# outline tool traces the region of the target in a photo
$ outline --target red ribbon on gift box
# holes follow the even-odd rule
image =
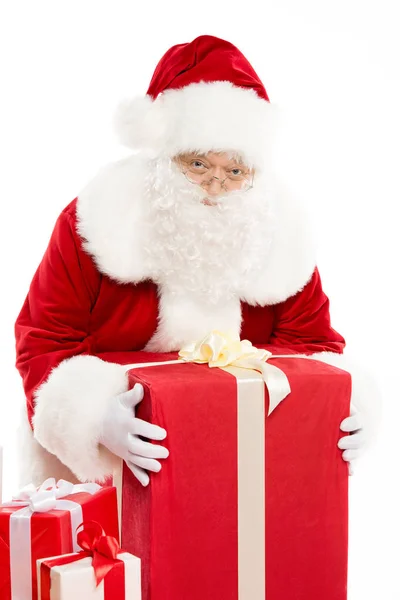
[[[40,576],[41,574],[41,591],[40,600],[51,600],[50,590],[51,586],[51,567],[64,565],[76,562],[86,557],[91,557],[96,580],[96,587],[104,580],[104,595],[105,599],[120,600],[125,600],[125,566],[123,561],[117,558],[121,550],[117,539],[111,536],[107,536],[100,524],[94,521],[88,521],[81,524],[77,529],[84,528],[77,534],[77,541],[82,550],[76,554],[58,557],[44,561],[41,565]]]

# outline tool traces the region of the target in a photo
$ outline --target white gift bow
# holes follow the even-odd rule
[[[13,497],[13,501],[3,504],[2,507],[22,507],[10,516],[10,564],[11,600],[32,600],[32,584],[31,527],[30,522],[32,515],[36,512],[44,513],[53,510],[70,511],[73,548],[73,552],[78,552],[80,548],[77,543],[76,530],[83,520],[82,508],[80,504],[63,498],[68,495],[84,492],[91,494],[95,493],[102,487],[96,483],[74,484],[65,480],[60,480],[56,483],[55,478],[49,478],[38,488],[30,484],[21,489],[19,493]]]
[[[47,478],[38,489],[33,484],[29,484],[21,489],[18,494],[14,496],[12,501],[2,504],[3,507],[29,507],[31,513],[36,512],[48,512],[57,508],[57,501],[65,496],[83,492],[94,494],[102,487],[96,483],[74,484],[65,480],[60,480],[56,483],[55,478]]]

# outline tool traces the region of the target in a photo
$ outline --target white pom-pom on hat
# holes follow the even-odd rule
[[[152,152],[158,153],[163,147],[168,136],[168,122],[167,122],[159,101],[154,101],[150,96],[146,95],[122,100],[118,105],[115,111],[113,122],[115,132],[120,142],[124,145],[132,149],[143,149]]]

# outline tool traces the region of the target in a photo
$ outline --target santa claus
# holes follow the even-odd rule
[[[339,425],[344,432],[352,432],[339,440],[344,460],[353,461],[374,437],[380,409],[378,391],[367,372],[344,354],[345,339],[331,327],[329,305],[316,264],[315,250],[305,211],[275,176],[273,164],[276,112],[259,77],[241,52],[232,43],[207,35],[169,49],[157,65],[146,96],[122,103],[116,112],[116,126],[122,141],[137,152],[104,168],[60,214],[15,326],[18,369],[22,377],[27,401],[23,480],[39,483],[49,475],[72,480],[104,480],[122,457],[144,486],[149,482],[149,471],[159,471],[168,451],[165,447],[143,440],[163,440],[167,432],[156,424],[135,418],[135,407],[144,395],[140,385],[129,391],[125,366],[132,361],[132,351],[173,352],[217,329],[230,331],[260,347],[267,345],[314,357],[352,373],[351,415]]]

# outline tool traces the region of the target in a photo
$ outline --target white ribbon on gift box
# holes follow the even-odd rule
[[[26,486],[14,497],[12,502],[4,503],[0,507],[22,507],[10,516],[9,532],[10,536],[10,564],[11,600],[32,600],[32,591],[31,518],[34,513],[44,513],[54,510],[70,511],[73,551],[77,553],[80,549],[77,543],[76,530],[83,520],[82,508],[79,503],[63,499],[65,496],[82,492],[94,494],[102,487],[96,483],[76,484],[63,480],[56,482],[54,478],[49,478],[37,489],[32,483]]]

